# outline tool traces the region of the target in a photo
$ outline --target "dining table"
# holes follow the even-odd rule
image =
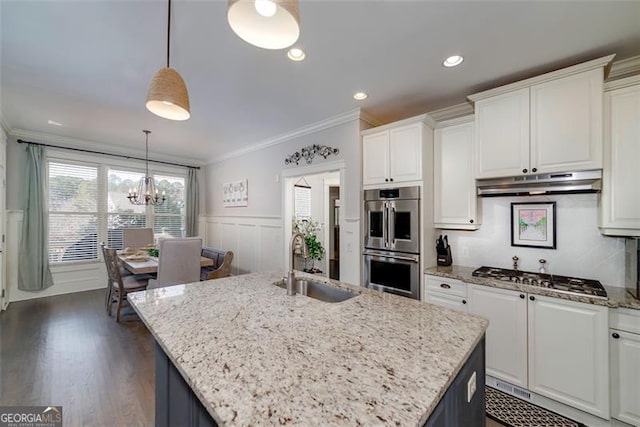
[[[144,256],[119,253],[118,257],[124,268],[134,274],[150,274],[157,273],[159,264],[158,257],[156,257],[149,255]],[[200,263],[201,267],[213,266],[214,262],[213,259],[200,256]]]

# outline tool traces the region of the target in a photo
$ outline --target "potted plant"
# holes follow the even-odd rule
[[[322,229],[322,224],[309,218],[310,219],[305,219],[293,220],[293,232],[301,232],[305,237],[305,243],[307,244],[309,256],[305,261],[305,266],[304,271],[312,274],[321,273],[323,271],[315,267],[315,261],[322,261],[324,258],[325,250],[322,244],[318,239],[318,235]],[[309,261],[311,262],[311,266],[309,268]]]

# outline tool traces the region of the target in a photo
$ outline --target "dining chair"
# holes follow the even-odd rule
[[[202,243],[202,238],[175,238],[161,240],[158,248],[159,252],[157,279],[149,280],[149,288],[164,287],[179,284],[198,282],[200,279],[200,263]]]
[[[152,228],[123,228],[123,248],[140,248],[150,244],[153,244],[154,240],[154,234]]]
[[[108,281],[107,286],[107,290],[106,309],[109,316],[111,316],[112,307],[114,303],[117,303],[116,314],[116,321],[119,322],[123,306],[129,305],[127,298],[128,293],[144,290],[147,288],[148,280],[144,279],[139,279],[133,276],[122,277],[120,271],[120,264],[117,256],[116,249],[108,248],[102,243],[103,257],[106,265]]]

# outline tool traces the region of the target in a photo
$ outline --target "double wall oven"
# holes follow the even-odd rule
[[[377,289],[416,299],[419,299],[420,272],[420,186],[389,189],[365,190],[364,195],[365,227],[364,250],[363,254],[364,258],[365,286],[369,288]]]

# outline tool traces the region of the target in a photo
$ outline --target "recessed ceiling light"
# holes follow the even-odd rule
[[[356,100],[363,100],[367,98],[368,96],[368,94],[364,92],[356,92],[355,94],[354,92],[353,98]]]
[[[48,124],[56,126],[64,126],[60,123],[52,120],[48,120]]]
[[[305,59],[306,58],[306,54],[305,53],[302,49],[298,48],[292,48],[288,51],[287,55],[290,60],[295,61],[301,61]]]
[[[443,61],[443,66],[448,67],[454,67],[462,63],[463,61],[463,57],[459,55],[454,55],[445,59],[444,63]]]

